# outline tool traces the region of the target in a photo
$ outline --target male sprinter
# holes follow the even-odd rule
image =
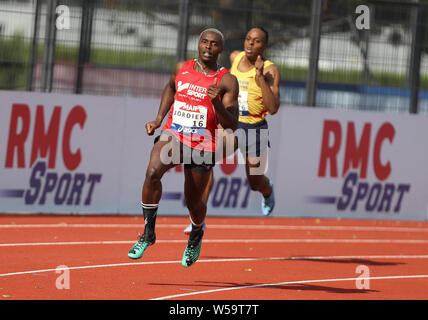
[[[177,63],[174,72],[164,90],[156,119],[146,124],[147,135],[153,135],[156,129],[160,127],[165,117],[169,113],[168,119],[162,130],[160,138],[155,144],[151,153],[142,192],[142,206],[145,223],[144,233],[136,243],[129,251],[128,256],[134,259],[140,258],[147,247],[155,243],[155,224],[158,206],[162,193],[162,187],[161,180],[164,173],[169,169],[180,163],[184,163],[184,172],[185,178],[184,193],[192,227],[187,245],[182,258],[182,265],[187,268],[197,261],[201,248],[203,233],[203,227],[206,215],[206,203],[201,198],[208,182],[214,165],[215,139],[215,131],[219,123],[224,128],[236,129],[238,114],[238,95],[239,89],[236,77],[230,74],[227,69],[217,65],[218,57],[223,50],[224,38],[221,32],[216,29],[207,29],[201,33],[198,45],[199,58]]]
[[[269,215],[273,210],[275,202],[272,182],[264,175],[264,170],[266,165],[267,149],[269,143],[267,133],[268,125],[265,119],[267,114],[274,115],[278,110],[280,105],[279,92],[280,74],[276,66],[270,61],[263,58],[263,54],[267,48],[268,44],[268,33],[263,27],[257,27],[250,30],[247,34],[244,43],[244,51],[241,52],[237,51],[233,52],[230,57],[231,65],[231,73],[237,77],[239,84],[239,120],[237,137],[239,143],[239,139],[246,139],[247,144],[237,143],[246,160],[246,173],[251,190],[260,192],[263,196],[261,205],[263,215]],[[256,130],[255,141],[251,141],[251,136],[248,130]],[[265,134],[262,133],[261,129],[265,129]],[[246,133],[244,136],[239,133]],[[252,175],[252,171],[257,172]]]
[[[235,150],[239,147],[245,158],[246,173],[251,190],[260,192],[262,196],[261,208],[263,215],[268,215],[273,211],[275,203],[273,184],[263,173],[266,167],[268,140],[267,134],[268,126],[265,118],[267,114],[273,115],[278,111],[280,104],[280,95],[279,90],[280,74],[274,63],[262,57],[267,48],[269,35],[263,27],[254,27],[247,34],[244,43],[244,51],[233,51],[230,56],[231,68],[230,72],[237,77],[239,84],[239,118],[238,129],[236,133]],[[213,184],[213,178],[211,175],[204,197],[206,203]],[[250,138],[249,130],[255,130],[255,139]],[[191,225],[184,230],[187,235],[190,231]]]

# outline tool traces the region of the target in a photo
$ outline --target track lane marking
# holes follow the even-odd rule
[[[292,225],[288,226],[280,225],[233,225],[213,224],[209,224],[209,228],[216,229],[254,229],[261,230],[259,229],[272,230],[311,230],[334,231],[374,231],[397,232],[428,232],[428,227],[386,227],[364,226],[317,226],[313,225],[303,226]],[[79,224],[58,223],[54,224],[1,224],[0,229],[31,228],[137,228],[144,228],[144,224]],[[160,223],[155,226],[158,228],[184,228],[188,225],[182,224],[162,224]]]
[[[290,281],[274,283],[269,283],[253,285],[224,288],[206,290],[172,295],[149,299],[150,300],[163,300],[186,297],[194,295],[214,293],[219,292],[236,290],[243,289],[284,285],[302,284],[309,283],[337,282],[343,281],[370,280],[400,279],[423,278],[428,278],[428,275],[400,275],[396,276],[387,276],[365,277],[342,278],[328,279],[310,280]]]
[[[380,244],[384,243],[389,244],[428,244],[428,240],[422,239],[204,239],[202,243],[346,243],[359,244],[357,243],[366,244]],[[63,245],[106,245],[129,244],[133,244],[137,240],[116,240],[108,241],[102,240],[104,241],[74,241],[52,242],[9,243],[0,243],[0,247],[38,246]],[[187,243],[186,238],[181,240],[156,240],[156,244],[184,243]]]
[[[342,256],[324,256],[278,257],[265,257],[243,258],[233,258],[211,259],[201,259],[196,262],[198,263],[225,262],[236,262],[259,261],[288,261],[311,260],[349,259],[424,259],[428,259],[428,255],[350,255],[346,256],[340,255]],[[168,260],[164,261],[150,261],[132,262],[95,265],[79,266],[64,268],[54,268],[34,270],[27,271],[13,272],[0,274],[0,277],[5,277],[9,276],[30,274],[35,273],[54,272],[58,270],[75,270],[90,269],[114,267],[136,266],[143,265],[173,264],[181,264],[181,260]]]

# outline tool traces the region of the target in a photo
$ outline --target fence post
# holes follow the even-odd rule
[[[409,85],[410,91],[409,112],[414,114],[418,113],[419,88],[420,84],[420,70],[422,49],[424,42],[425,23],[426,15],[426,8],[422,5],[415,4],[417,8],[415,27],[412,37],[411,54],[409,72]]]
[[[189,12],[190,4],[190,0],[180,0],[179,5],[179,24],[178,28],[177,47],[177,61],[185,61],[187,58],[187,50],[188,36],[189,18],[190,14]]]
[[[47,12],[45,34],[45,45],[43,53],[42,83],[42,92],[51,92],[52,88],[53,72],[55,60],[55,54],[56,32],[56,12],[57,0],[48,0],[47,5]]]
[[[93,18],[94,10],[93,0],[87,0],[83,2],[82,7],[82,11],[80,39],[79,55],[78,57],[77,72],[75,88],[75,93],[78,94],[82,93],[83,79],[83,75],[85,63],[90,61],[91,40],[92,36],[92,22]]]
[[[32,91],[34,86],[33,87],[33,83],[34,71],[37,64],[38,50],[38,38],[40,22],[41,8],[41,1],[39,0],[35,0],[35,12],[33,28],[33,36],[31,48],[30,61],[29,71],[27,83],[27,89],[28,91]]]
[[[312,0],[311,20],[310,35],[310,47],[309,66],[307,75],[306,88],[306,106],[316,106],[316,96],[318,77],[319,45],[320,47],[321,22],[322,8],[323,0]]]
[[[252,26],[253,20],[253,0],[247,0],[247,4],[246,23],[246,31],[248,32]]]

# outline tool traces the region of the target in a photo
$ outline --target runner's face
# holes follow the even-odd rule
[[[246,36],[244,43],[244,49],[246,56],[251,60],[255,60],[259,54],[262,56],[267,46],[266,45],[265,33],[261,30],[257,28],[254,28],[249,31]]]
[[[199,56],[200,59],[205,62],[217,62],[218,55],[222,52],[223,48],[223,43],[221,37],[217,33],[208,31],[202,34],[200,38],[198,46]]]

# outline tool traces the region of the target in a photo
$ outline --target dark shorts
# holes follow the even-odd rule
[[[174,143],[176,143],[179,148],[181,157],[180,162],[184,164],[184,168],[196,172],[203,173],[207,172],[212,169],[215,165],[215,152],[207,152],[203,150],[194,149],[184,144],[178,140],[171,134],[167,131],[162,131],[161,135],[165,134],[172,138]],[[160,135],[154,139],[154,144],[159,141]]]
[[[238,147],[243,155],[243,156],[248,157],[260,157],[266,150],[270,145],[269,139],[268,124],[265,119],[259,123],[251,124],[240,122],[238,122],[238,129],[234,132],[238,143]]]

